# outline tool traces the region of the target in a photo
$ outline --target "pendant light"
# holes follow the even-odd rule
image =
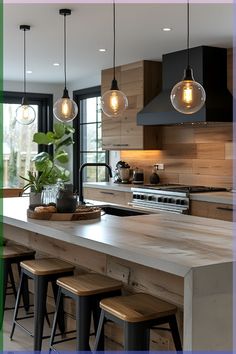
[[[110,90],[105,92],[102,97],[101,100],[101,106],[103,113],[109,117],[117,117],[121,115],[125,110],[128,106],[128,100],[126,96],[123,92],[119,90],[117,81],[115,77],[115,66],[116,44],[116,24],[115,20],[116,18],[115,5],[115,1],[113,0],[113,79],[111,84],[111,88]]]
[[[200,110],[203,106],[205,102],[206,98],[206,94],[204,89],[202,85],[194,80],[193,74],[193,70],[190,65],[190,61],[189,38],[189,0],[187,0],[187,67],[184,72],[184,76],[182,81],[176,84],[173,88],[170,96],[171,102],[174,108],[181,113],[188,114],[192,114]]]
[[[24,96],[23,96],[21,105],[17,108],[16,113],[16,121],[21,124],[25,125],[29,125],[30,124],[35,120],[36,116],[36,115],[35,111],[33,107],[29,105],[27,98],[26,91],[26,31],[30,31],[30,26],[28,25],[20,25],[20,30],[24,31],[24,52],[23,57],[24,77]]]
[[[71,10],[69,9],[59,9],[59,14],[64,16],[64,75],[65,85],[62,98],[58,99],[55,103],[53,108],[53,112],[56,118],[60,121],[64,122],[64,123],[72,121],[77,115],[78,113],[78,107],[76,103],[69,97],[67,86],[66,65],[66,16],[71,15]]]

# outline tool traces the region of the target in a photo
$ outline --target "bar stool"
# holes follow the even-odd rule
[[[74,266],[59,259],[47,258],[45,259],[39,259],[20,262],[21,270],[20,284],[18,289],[13,320],[12,331],[11,329],[10,339],[12,339],[16,325],[27,332],[30,336],[34,337],[34,351],[41,351],[42,339],[49,337],[43,337],[43,331],[44,319],[46,312],[46,304],[48,284],[51,281],[55,300],[57,295],[58,288],[55,281],[60,277],[73,275]],[[17,321],[25,318],[18,318],[18,313],[20,300],[23,288],[24,280],[28,278],[32,279],[34,283],[34,333],[30,332]],[[61,323],[61,331],[64,332],[64,318],[63,307],[60,307],[60,311],[59,311]]]
[[[93,314],[95,333],[97,328],[99,319],[100,311],[99,303],[103,298],[120,295],[121,294],[122,282],[113,279],[103,275],[92,273],[87,274],[59,279],[58,278],[57,283],[59,287],[56,307],[49,346],[50,350],[54,349],[53,345],[59,343],[73,339],[77,339],[76,344],[76,351],[90,351],[89,341],[91,320],[91,315]],[[76,338],[65,339],[55,342],[54,341],[58,316],[58,308],[64,296],[67,296],[75,301],[76,307]],[[100,345],[99,349],[102,349]]]
[[[20,245],[10,245],[2,247],[2,253],[0,256],[1,265],[3,269],[3,293],[2,304],[1,308],[3,309],[1,318],[0,323],[0,328],[2,327],[2,323],[5,310],[14,309],[11,307],[6,308],[5,305],[6,299],[6,295],[14,295],[16,300],[16,287],[12,269],[12,265],[15,264],[17,265],[19,273],[20,275],[20,262],[24,260],[29,260],[34,259],[35,255],[35,251]],[[26,280],[24,283],[23,297],[23,301],[26,312],[29,310],[29,300],[28,283]],[[7,293],[8,289],[12,289],[12,293]],[[8,287],[9,280],[11,285]]]
[[[100,336],[106,319],[114,322],[123,327],[124,347],[124,351],[148,351],[149,349],[150,329],[158,325],[169,324],[170,330],[174,341],[175,347],[177,351],[182,351],[182,347],[179,333],[175,313],[176,315],[177,307],[150,295],[140,293],[132,295],[104,299],[100,302],[101,312],[95,343],[94,351],[98,350],[98,345],[100,340]]]

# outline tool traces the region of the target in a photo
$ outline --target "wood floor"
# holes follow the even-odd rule
[[[12,323],[13,314],[13,310],[6,310],[4,316],[3,347],[4,351],[33,351],[33,338],[28,335],[18,327],[16,327],[14,335],[12,342],[9,337],[11,329]],[[58,344],[55,346],[58,351],[75,351],[75,340],[70,341]],[[22,325],[32,332],[33,328],[33,319],[22,320],[21,323]],[[117,344],[113,343],[106,339],[106,350],[117,350]],[[49,339],[44,339],[42,349],[44,351],[48,351],[49,347],[48,348]],[[45,320],[44,335],[50,335],[51,330]],[[10,299],[10,295],[7,298],[7,306],[12,306],[14,303],[14,301]],[[95,337],[91,336],[90,344],[92,349],[93,346],[94,338]],[[19,315],[25,316],[25,313],[23,309],[20,309]],[[52,323],[53,315],[49,315],[50,322]]]

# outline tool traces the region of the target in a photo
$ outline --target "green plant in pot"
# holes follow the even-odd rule
[[[32,193],[41,193],[44,186],[49,185],[53,185],[60,181],[65,182],[69,181],[70,177],[70,171],[61,165],[69,163],[69,155],[67,151],[65,151],[64,147],[69,146],[74,143],[71,135],[74,133],[74,128],[70,126],[63,123],[54,123],[53,131],[49,131],[46,133],[39,132],[34,134],[33,141],[39,145],[46,145],[48,146],[53,145],[54,154],[50,154],[47,152],[41,152],[36,155],[33,160],[35,167],[35,172],[28,171],[28,177],[21,176],[27,183],[23,188],[24,191],[30,188]],[[36,204],[35,202],[30,204]]]

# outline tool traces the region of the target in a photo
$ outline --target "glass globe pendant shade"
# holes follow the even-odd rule
[[[103,113],[109,117],[118,117],[123,114],[126,109],[128,106],[128,100],[126,96],[123,92],[119,90],[117,82],[116,78],[115,80],[114,78],[112,82],[111,88],[110,90],[105,92],[102,97],[101,100],[101,106]]]
[[[204,89],[202,85],[194,80],[192,72],[192,69],[187,68],[185,72],[185,76],[183,80],[175,85],[172,90],[170,96],[171,102],[174,108],[181,113],[187,114],[191,114],[195,113],[200,110],[203,106],[205,102],[206,98],[206,94]]]
[[[128,100],[126,96],[122,91],[118,90],[110,90],[106,92],[105,92],[101,99],[101,106],[103,113],[109,117],[117,117],[123,114],[123,113],[126,109],[128,106]]]
[[[60,121],[65,123],[70,122],[77,116],[78,112],[78,107],[76,103],[71,99],[69,98],[67,90],[64,90],[64,94],[62,98],[58,99],[55,103],[53,107],[53,112],[56,118]]]
[[[21,124],[24,125],[29,125],[34,121],[36,117],[36,113],[33,107],[28,104],[25,97],[22,100],[22,104],[17,108],[16,113],[16,121]]]

